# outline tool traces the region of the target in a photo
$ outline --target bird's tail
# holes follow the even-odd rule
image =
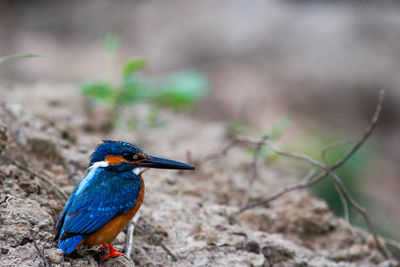
[[[77,247],[84,237],[85,236],[80,235],[76,235],[69,238],[67,238],[63,240],[59,239],[58,243],[58,247],[62,250],[63,250],[65,254],[69,254],[70,253]]]

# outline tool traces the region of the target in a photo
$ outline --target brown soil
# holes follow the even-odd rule
[[[94,115],[83,108],[83,100],[76,96],[74,90],[56,90],[70,86],[42,84],[33,90],[18,87],[12,91],[0,90],[7,93],[0,105],[0,203],[0,266],[42,266],[46,265],[60,266],[295,266],[398,266],[396,262],[385,261],[376,248],[370,235],[335,217],[328,209],[325,203],[312,197],[306,192],[294,192],[272,202],[270,206],[252,209],[242,214],[232,223],[228,218],[240,205],[247,186],[247,180],[251,157],[244,148],[237,147],[224,158],[201,164],[206,156],[221,149],[228,142],[224,126],[220,123],[207,123],[195,120],[187,116],[163,112],[161,120],[165,122],[161,128],[140,127],[135,131],[124,125],[108,133],[100,132],[107,123],[105,110],[100,108]],[[69,194],[84,175],[90,154],[102,138],[123,140],[141,145],[150,153],[178,160],[195,162],[198,169],[194,172],[151,170],[144,174],[147,189],[144,203],[140,212],[139,224],[154,232],[180,259],[176,262],[146,234],[136,229],[134,236],[132,259],[121,257],[106,261],[102,260],[104,252],[99,253],[96,248],[82,248],[71,257],[65,257],[53,241],[55,223],[66,201],[55,188]],[[258,198],[296,180],[298,173],[275,164],[268,166],[260,164],[259,177],[252,192],[252,199]],[[140,105],[126,111],[122,117],[135,115],[144,120],[146,116],[147,105]],[[126,235],[123,231],[115,240],[115,248],[124,252]]]

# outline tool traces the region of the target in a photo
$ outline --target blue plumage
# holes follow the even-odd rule
[[[134,206],[138,197],[140,190],[140,178],[130,171],[117,173],[113,171],[109,171],[103,168],[91,169],[85,177],[75,189],[70,197],[60,218],[57,224],[57,229],[59,229],[59,239],[58,246],[67,254],[73,251],[82,239],[99,229],[116,216],[127,211]]]
[[[79,235],[68,238],[62,241],[60,240],[58,243],[58,247],[63,250],[65,254],[68,254],[72,252],[79,244],[85,237],[86,236]]]
[[[125,142],[115,141],[105,141],[99,145],[91,156],[89,170],[84,179],[78,184],[69,198],[56,226],[57,232],[55,238],[58,242],[58,247],[63,250],[65,254],[69,254],[81,243],[88,245],[95,245],[102,244],[109,248],[110,253],[105,258],[123,255],[115,250],[111,242],[134,216],[143,200],[144,194],[144,183],[139,175],[145,170],[149,168],[194,170],[194,166],[184,163],[151,156],[144,152],[142,148]]]

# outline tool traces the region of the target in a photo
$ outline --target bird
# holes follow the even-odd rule
[[[87,173],[70,195],[56,225],[56,234],[54,240],[58,242],[58,247],[66,254],[71,254],[79,245],[91,246],[102,245],[100,249],[109,249],[109,254],[105,256],[104,261],[109,258],[124,255],[114,248],[112,242],[117,236],[129,223],[139,209],[143,201],[145,190],[145,185],[141,174],[150,168],[192,170],[196,169],[193,165],[154,156],[148,154],[140,147],[127,142],[120,141],[104,140],[95,150],[91,156]]]

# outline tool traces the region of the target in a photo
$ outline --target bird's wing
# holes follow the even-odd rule
[[[71,203],[68,202],[66,207],[67,211],[65,217],[62,229],[62,233],[61,239],[76,235],[84,235],[92,233],[100,228],[117,215],[124,213],[134,206],[137,200],[141,187],[139,178],[135,179],[126,179],[112,175],[110,177],[110,172],[106,172],[101,169],[92,169],[86,176],[73,192]]]
[[[66,214],[68,211],[74,198],[74,194],[76,190],[76,187],[75,189],[68,200],[64,208],[63,212],[62,212],[56,225],[56,230],[57,232],[55,237],[54,240],[57,240],[60,236],[60,235],[62,228],[63,224]]]

